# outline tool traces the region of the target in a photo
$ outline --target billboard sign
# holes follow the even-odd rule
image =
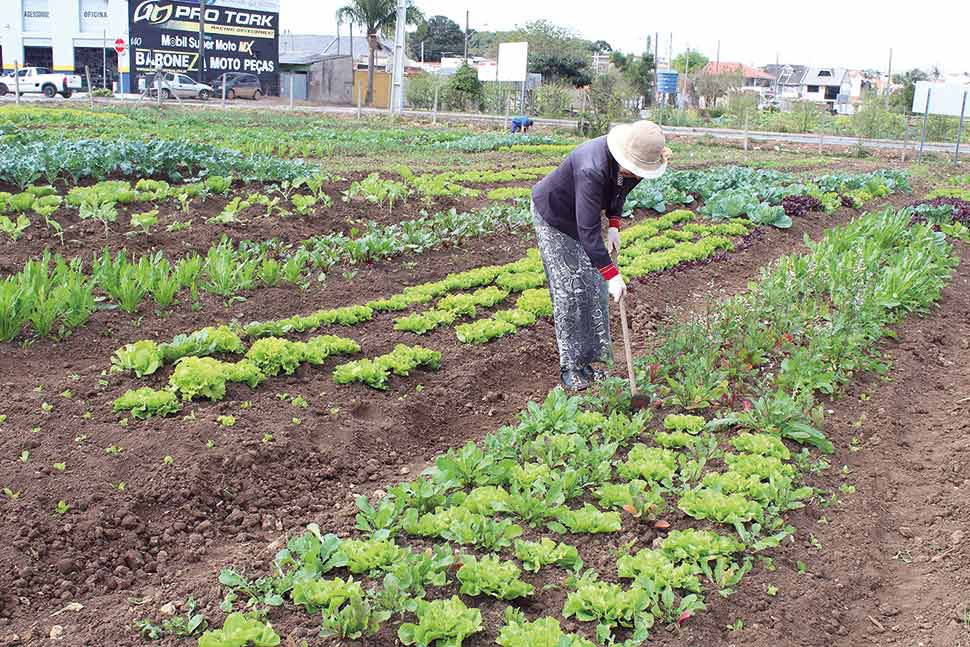
[[[665,94],[676,94],[678,90],[679,73],[671,70],[658,70],[657,72],[658,92]]]
[[[163,70],[182,72],[195,76],[202,68],[206,80],[210,81],[227,71],[257,75],[266,86],[273,88],[278,86],[279,34],[279,0],[206,0],[204,60],[199,62],[199,21],[200,7],[197,0],[129,0],[129,48],[131,69],[137,75],[150,75],[159,65]]]
[[[503,43],[499,44],[497,78],[489,79],[501,82],[525,82],[528,74],[528,42],[517,42],[515,43]]]
[[[912,110],[913,114],[923,114],[927,108],[927,97],[929,93],[929,114],[944,115],[956,117],[960,117],[964,109],[970,114],[970,86],[953,83],[936,83],[921,81],[916,83]],[[967,96],[965,105],[963,98]]]

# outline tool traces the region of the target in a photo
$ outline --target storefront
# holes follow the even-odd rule
[[[130,92],[137,87],[137,76],[151,73],[157,66],[210,80],[224,73],[237,71],[256,74],[270,93],[277,94],[279,85],[278,46],[279,0],[206,0],[204,56],[199,58],[199,0],[0,0],[0,66],[9,72],[15,65],[47,67],[53,70],[90,75],[92,86],[114,85],[119,91]],[[123,52],[115,51],[118,43]]]

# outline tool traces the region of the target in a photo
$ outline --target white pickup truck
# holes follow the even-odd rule
[[[81,77],[74,74],[52,73],[47,68],[35,67],[26,67],[18,70],[15,79],[13,73],[0,77],[0,96],[16,92],[19,84],[19,90],[20,94],[35,93],[41,93],[48,98],[52,98],[59,94],[68,99],[76,91],[83,90],[83,83]]]

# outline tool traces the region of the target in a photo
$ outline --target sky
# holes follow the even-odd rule
[[[663,2],[643,0],[531,0],[527,2],[520,0],[414,0],[427,16],[442,14],[464,26],[466,10],[470,11],[471,29],[494,31],[508,30],[531,20],[545,19],[570,28],[589,40],[606,40],[615,48],[628,52],[643,52],[648,34],[660,33],[661,56],[665,58],[672,32],[675,55],[689,47],[715,59],[720,40],[720,60],[759,66],[777,61],[792,64],[886,70],[893,49],[893,70],[938,66],[946,73],[970,72],[970,50],[966,46],[966,15],[959,7],[964,0],[924,0],[917,5],[896,0],[817,0],[795,3],[784,0],[693,0],[689,2]],[[281,28],[296,33],[335,34],[335,12],[344,2],[336,0],[281,0]]]

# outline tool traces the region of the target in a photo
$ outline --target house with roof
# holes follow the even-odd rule
[[[702,69],[701,74],[716,75],[730,75],[739,76],[742,80],[741,91],[754,92],[763,95],[769,93],[775,82],[775,77],[764,70],[747,66],[741,63],[731,62],[710,62]]]
[[[784,64],[771,64],[763,67],[763,70],[775,78],[775,92],[776,98],[783,99],[796,100],[801,97],[802,87],[802,82],[808,70],[807,66]]]
[[[801,96],[802,100],[824,103],[829,108],[835,111],[838,103],[847,104],[852,93],[852,80],[845,68],[809,68],[802,80],[802,89]],[[840,96],[844,97],[844,101],[840,101]]]

